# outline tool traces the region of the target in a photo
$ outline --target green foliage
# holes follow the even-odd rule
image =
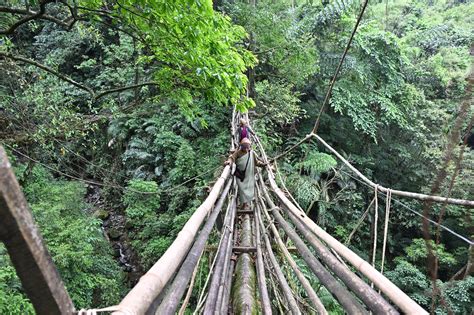
[[[5,314],[34,314],[34,309],[23,291],[19,279],[16,275],[15,269],[13,267],[10,262],[4,246],[0,243],[0,313]]]
[[[429,287],[429,281],[425,274],[423,273],[412,264],[403,259],[399,259],[395,261],[396,264],[395,268],[385,273],[386,276],[403,291],[411,297],[415,301],[421,305],[427,307],[429,302],[429,295],[428,291]]]
[[[259,62],[255,69],[259,76],[270,82],[280,84],[284,86],[293,86],[300,89],[306,85],[306,81],[314,75],[317,69],[317,51],[314,45],[314,37],[310,30],[303,29],[300,17],[305,15],[305,8],[292,8],[287,1],[282,0],[274,1],[264,0],[257,1],[255,6],[247,1],[226,2],[224,9],[238,24],[243,26],[252,36],[252,43],[250,47],[256,54]],[[312,21],[311,16],[303,22]]]
[[[414,239],[411,245],[405,248],[405,251],[407,255],[407,259],[412,262],[423,262],[427,260],[428,254],[428,250],[424,239]],[[452,254],[445,252],[445,246],[442,244],[437,245],[431,240],[430,242],[433,250],[439,262],[440,268],[447,268],[455,265],[456,261]]]
[[[160,194],[156,182],[139,180],[137,179],[129,182],[127,189],[123,197],[123,202],[126,207],[125,212],[128,224],[133,228],[133,232],[129,235],[133,247],[139,255],[142,265],[148,268],[153,264],[157,257],[163,253],[163,245],[167,243],[159,235],[166,231],[166,227],[160,231],[160,225],[166,224],[167,218],[157,217],[157,212],[160,207]]]
[[[474,277],[469,276],[463,280],[457,281],[452,281],[444,283],[438,282],[439,287],[446,302],[447,307],[442,306],[437,308],[435,312],[437,314],[449,314],[449,310],[450,311],[455,314],[467,314],[472,311],[472,304],[474,300]]]
[[[296,168],[301,168],[311,176],[314,177],[319,177],[321,173],[327,172],[336,166],[337,162],[332,156],[325,153],[312,151],[307,155],[305,160],[297,163],[295,165]]]
[[[317,22],[315,28],[323,26],[329,24],[340,17],[345,13],[353,8],[355,1],[351,0],[334,0],[333,2],[323,8],[317,16]]]
[[[247,78],[243,73],[247,67],[252,66],[255,60],[253,55],[240,46],[234,45],[246,37],[244,29],[231,23],[230,19],[212,10],[212,1],[196,2],[181,0],[172,2],[166,1],[159,1],[152,3],[144,1],[124,1],[116,5],[117,15],[120,20],[136,29],[144,40],[141,44],[151,50],[152,54],[141,57],[151,62],[156,60],[162,64],[154,73],[154,79],[159,85],[161,92],[170,93],[171,97],[186,115],[192,117],[199,113],[193,100],[201,98],[219,105],[236,104],[239,109],[244,110],[253,106],[253,101],[245,97],[241,100],[241,96],[246,90]]]
[[[419,101],[420,97],[403,78],[402,66],[406,61],[396,37],[387,32],[380,31],[373,25],[366,25],[361,27],[355,40],[353,53],[357,59],[353,69],[340,78],[338,84],[334,89],[331,105],[336,112],[347,115],[352,119],[355,129],[363,132],[376,139],[377,131],[383,125],[395,124],[406,128],[409,110]]]
[[[85,187],[80,183],[57,180],[53,179],[50,173],[45,168],[34,166],[24,188],[24,191],[48,249],[73,301],[78,308],[87,307],[91,305],[104,306],[117,303],[122,293],[121,288],[121,271],[117,264],[113,261],[110,248],[102,234],[99,220],[93,218],[86,210],[89,206],[83,200],[85,193]],[[0,286],[0,300],[10,297],[17,301],[9,311],[1,313],[27,313],[31,311],[31,306],[27,304],[14,271],[2,252],[0,256],[1,265],[0,272],[4,277],[6,286]],[[0,301],[0,309],[6,307]],[[15,309],[19,310],[23,308],[24,312],[16,312]]]
[[[266,80],[256,83],[256,92],[257,96],[256,100],[259,114],[262,115],[262,120],[267,124],[269,123],[274,126],[282,127],[286,125],[290,125],[296,122],[304,116],[304,110],[300,107],[298,105],[300,101],[292,90],[293,86],[291,85],[285,85],[277,82],[271,83]]]
[[[318,200],[320,196],[320,191],[317,186],[313,179],[307,176],[302,176],[294,175],[287,178],[287,184],[289,189],[295,194],[295,198],[302,207],[308,208],[314,200]]]
[[[159,208],[160,204],[160,196],[158,190],[157,184],[154,182],[145,181],[141,180],[132,180],[127,187],[127,189],[123,197],[123,204],[127,207],[126,212],[127,217],[133,220],[139,220],[147,217],[155,212]]]
[[[429,308],[431,304],[432,294],[431,283],[427,276],[412,264],[401,258],[395,259],[396,267],[392,270],[386,272],[386,276],[415,301],[425,308]],[[435,310],[435,314],[448,314],[448,308],[451,313],[456,314],[467,314],[471,311],[472,302],[474,299],[474,278],[469,276],[463,280],[455,280],[447,282],[437,281],[437,285],[445,302],[445,307],[440,301],[438,296],[435,303],[437,306]]]

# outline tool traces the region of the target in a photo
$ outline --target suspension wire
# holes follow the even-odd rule
[[[85,163],[90,165],[100,171],[101,171],[102,175],[111,175],[115,176],[119,175],[119,177],[125,178],[125,176],[117,173],[113,172],[93,163],[90,161],[85,157],[71,149],[67,148],[67,143],[57,140],[59,139],[54,138],[52,139],[56,142],[65,150],[79,158]]]
[[[57,139],[58,138],[52,138],[52,140],[59,144],[61,148],[70,153],[74,155],[84,161],[85,163],[90,165],[96,169],[101,172],[104,177],[107,175],[117,176],[118,175],[120,179],[121,178],[125,179],[128,178],[124,175],[118,174],[114,172],[106,169],[100,166],[95,164],[90,161],[85,157],[71,149],[68,148],[66,143]],[[23,123],[19,120],[14,118],[15,124],[25,131],[29,133],[29,128]],[[75,166],[87,173],[87,170],[79,165],[75,163],[71,162],[68,162]],[[76,172],[73,172],[77,175],[80,175]]]
[[[134,190],[130,188],[124,187],[118,184],[114,183],[113,185],[107,184],[101,182],[86,180],[80,178],[78,173],[71,169],[77,176],[70,175],[57,169],[53,168],[38,161],[6,144],[3,145],[7,147],[26,158],[45,167],[66,177],[80,181],[99,186],[112,188],[120,190],[127,190],[138,193],[145,194],[158,194],[158,192],[154,193],[150,192],[142,192]],[[100,166],[93,163],[86,158],[80,154],[68,148],[67,147],[66,143],[62,142],[55,138],[52,139],[59,144],[67,151],[71,153],[84,161],[85,163],[90,165],[98,170],[102,172],[102,175],[109,175],[116,176],[117,174]],[[171,187],[161,191],[160,193],[167,193],[188,183],[219,168],[222,165],[217,165],[217,166],[201,173],[175,186]],[[17,120],[17,124],[21,127],[26,131],[28,131],[28,128]],[[74,163],[71,163],[86,172],[88,171],[80,166]],[[127,179],[127,176],[119,174],[119,178]]]
[[[79,181],[88,184],[102,187],[106,187],[122,191],[128,191],[140,194],[147,195],[154,195],[168,192],[184,185],[194,180],[215,170],[222,166],[220,165],[205,171],[177,185],[158,192],[146,192],[140,191],[114,183],[115,184],[109,184],[97,181],[89,180],[68,174],[56,168],[50,166],[37,160],[18,150],[9,145],[4,143],[3,145],[19,155],[48,169],[65,177]]]
[[[320,118],[326,107],[336,80],[344,62],[345,58],[347,54],[362,18],[368,4],[368,0],[365,0],[363,4],[360,12],[349,39],[340,60],[325,96],[323,103],[319,112],[313,128],[310,134],[301,140],[296,144],[287,150],[280,154],[270,159],[271,162],[275,161],[288,153],[309,139],[312,138],[311,134],[316,134],[320,123]]]
[[[393,201],[412,213],[417,215],[422,218],[426,219],[429,222],[453,235],[462,240],[470,245],[474,245],[474,241],[473,241],[466,237],[456,232],[442,224],[440,224],[437,222],[425,216],[421,213],[413,209],[409,206],[402,202],[392,196],[391,199]],[[366,186],[369,188],[374,188],[363,181],[349,173],[348,173],[343,170],[339,170],[343,173],[347,175],[353,179]],[[380,191],[379,190],[379,194],[386,196],[386,194]]]
[[[336,80],[344,61],[351,44],[356,33],[359,25],[368,3],[368,0],[365,0],[363,4],[355,25],[348,41],[345,49],[331,82],[320,110],[317,117],[315,124],[313,128],[312,133],[316,133],[319,126],[321,116],[326,107]]]

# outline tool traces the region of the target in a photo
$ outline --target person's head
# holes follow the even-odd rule
[[[243,127],[247,125],[247,123],[245,119],[240,119],[240,126]]]
[[[251,146],[251,141],[247,138],[243,138],[240,142],[240,150],[245,151],[249,151]]]

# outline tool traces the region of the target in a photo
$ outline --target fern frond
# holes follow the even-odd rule
[[[330,155],[324,153],[318,152],[310,152],[307,156],[305,160],[301,162],[295,164],[295,167],[302,168],[305,172],[309,173],[311,177],[315,178],[319,177],[321,173],[327,172],[337,165],[336,160]]]
[[[342,54],[334,53],[320,53],[319,63],[320,71],[321,76],[326,77],[332,77],[340,61]],[[345,73],[350,70],[354,69],[356,66],[356,58],[347,54],[342,65],[340,73],[341,75]]]
[[[354,0],[335,0],[330,4],[324,7],[324,8],[318,15],[316,19],[316,25],[319,26],[326,25],[330,24],[333,20],[340,18],[344,13],[350,9],[355,2]]]
[[[312,178],[308,176],[293,175],[288,177],[287,186],[293,193],[298,203],[304,208],[308,208],[314,200],[318,200],[320,196],[320,192],[315,182]]]

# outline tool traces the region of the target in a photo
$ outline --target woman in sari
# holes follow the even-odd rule
[[[246,210],[250,209],[249,203],[254,199],[255,191],[255,166],[261,167],[267,165],[258,159],[255,152],[251,150],[251,141],[247,138],[243,138],[240,143],[239,151],[238,149],[232,154],[229,157],[225,162],[226,166],[235,162],[237,168],[243,176],[242,179],[236,177],[237,183],[239,190],[239,200],[242,209]]]

